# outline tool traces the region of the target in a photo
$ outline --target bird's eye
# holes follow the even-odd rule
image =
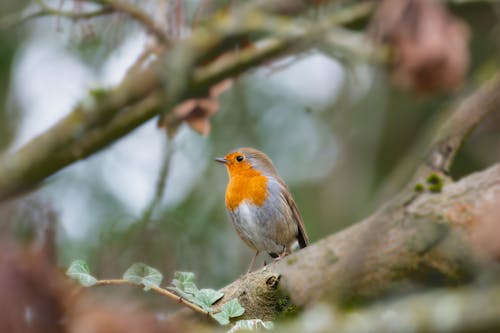
[[[244,157],[242,155],[238,155],[236,158],[237,161],[239,162],[243,161]]]

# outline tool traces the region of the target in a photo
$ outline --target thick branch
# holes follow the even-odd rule
[[[498,111],[500,108],[500,72],[498,72],[476,92],[466,99],[461,102],[451,116],[444,125],[438,132],[432,145],[432,148],[427,157],[427,164],[416,174],[425,176],[430,171],[439,171],[447,174],[455,156],[465,139],[486,115],[493,111]]]
[[[223,289],[225,296],[220,302],[237,297],[247,310],[245,315],[250,318],[274,318],[288,309],[309,304],[328,294],[332,297],[343,302],[373,298],[393,288],[404,281],[410,281],[417,284],[428,280],[455,283],[464,281],[471,276],[476,261],[469,250],[463,228],[485,223],[479,216],[477,207],[486,207],[493,202],[500,203],[500,163],[490,169],[463,179],[456,183],[448,183],[442,188],[433,183],[418,189],[409,186],[392,200],[367,219],[343,231],[328,237],[297,253],[261,270],[245,276]],[[421,170],[438,171],[443,167],[448,167],[466,135],[487,113],[500,109],[500,76],[496,75],[475,93],[460,103],[456,110],[438,131],[437,138],[432,145],[428,156],[440,155],[444,147],[449,147],[438,162],[429,166],[424,161],[424,166],[417,172],[417,176],[427,175]],[[437,181],[442,182],[439,175],[434,175]]]
[[[286,53],[293,47],[303,49],[313,47],[309,42],[334,26],[346,23],[369,14],[373,6],[362,3],[351,10],[336,12],[318,24],[299,29],[299,25],[287,24],[280,28],[279,34],[271,39],[263,39],[264,45],[228,55],[219,61],[181,73],[168,72],[167,76],[176,77],[171,80],[186,83],[181,85],[171,84],[166,88],[161,73],[163,59],[157,59],[144,66],[134,66],[141,69],[131,71],[119,86],[109,91],[94,92],[90,102],[80,105],[67,116],[44,133],[33,139],[15,153],[0,157],[0,201],[31,188],[42,180],[70,164],[99,150],[156,115],[163,109],[171,107],[182,99],[190,98],[206,91],[215,83],[243,72]],[[208,43],[198,44],[207,36],[203,30],[195,33],[187,40],[174,48],[175,59],[195,59],[215,52],[214,48],[229,41],[235,36],[226,30],[222,36],[213,35]],[[254,31],[258,26],[255,20],[250,19],[235,23],[234,27],[242,37]],[[174,61],[169,56],[168,61]],[[175,69],[175,63],[170,65]]]
[[[437,333],[500,332],[500,286],[495,286],[473,286],[428,292],[421,294],[414,294],[395,301],[387,302],[359,310],[354,313],[347,313],[323,306],[319,308],[314,308],[310,311],[320,311],[322,320],[314,325],[314,332],[334,332],[338,333],[351,332],[363,333],[392,332]],[[303,319],[283,327],[276,332],[304,332],[304,325],[311,324],[307,322],[311,318],[306,315]]]
[[[402,284],[412,283],[417,285],[431,281],[435,284],[459,283],[467,280],[474,269],[473,261],[463,236],[463,216],[477,216],[475,208],[494,198],[500,203],[500,164],[485,171],[467,177],[456,183],[445,186],[441,193],[425,193],[406,207],[393,202],[366,219],[343,231],[330,236],[278,262],[256,272],[244,276],[222,290],[226,294],[220,303],[238,296],[246,310],[245,317],[252,318],[272,319],[293,308],[308,305],[328,295],[343,302],[372,299]],[[472,219],[471,224],[482,223],[477,219]]]

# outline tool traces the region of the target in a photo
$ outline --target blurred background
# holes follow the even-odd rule
[[[176,270],[196,272],[200,286],[221,287],[243,274],[253,254],[234,232],[225,210],[224,197],[227,175],[225,169],[212,160],[242,146],[255,147],[267,153],[290,188],[302,214],[310,240],[314,242],[367,216],[402,186],[421,159],[428,131],[436,125],[457,99],[482,82],[500,67],[500,6],[495,2],[472,2],[451,4],[450,10],[468,23],[470,30],[470,68],[463,87],[450,93],[423,95],[393,87],[385,69],[358,59],[340,59],[317,50],[279,60],[240,76],[220,97],[220,109],[212,118],[210,135],[203,137],[184,124],[170,140],[153,119],[103,151],[68,167],[48,179],[33,193],[3,204],[0,217],[3,229],[9,229],[20,239],[30,236],[39,220],[50,220],[56,228],[58,262],[63,268],[75,259],[85,259],[97,277],[118,277],[133,262],[140,261],[159,269],[168,281]],[[120,15],[75,21],[50,16],[33,19],[15,27],[0,29],[0,154],[12,152],[68,114],[77,103],[84,102],[90,90],[111,87],[118,84],[150,39],[139,25]],[[456,178],[485,168],[500,159],[500,117],[498,113],[479,126],[461,150],[451,175]],[[34,5],[27,1],[1,0],[0,12],[6,15],[29,10]],[[189,24],[201,1],[184,1],[184,14]],[[169,2],[148,0],[140,3],[141,8],[152,13]],[[72,1],[54,1],[47,4],[66,9],[74,9]],[[212,1],[211,11],[228,6],[228,1]],[[260,264],[271,259],[261,254]],[[166,172],[165,184],[161,180],[162,170]],[[158,195],[158,183],[165,192]],[[186,29],[179,32],[181,36],[190,32]]]

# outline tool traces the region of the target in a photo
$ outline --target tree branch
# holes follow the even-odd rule
[[[122,0],[93,0],[93,1],[112,8],[117,12],[123,13],[127,15],[141,24],[163,44],[166,46],[170,44],[170,40],[167,35],[165,31],[156,23],[150,15],[142,10],[138,7],[127,2]]]
[[[417,172],[417,176],[425,175],[433,171],[441,172],[447,175],[452,162],[463,142],[469,134],[479,123],[488,114],[493,111],[497,111],[500,107],[500,72],[497,72],[490,80],[483,84],[481,88],[472,95],[460,102],[456,110],[437,133],[432,145],[432,149],[428,154],[425,165]]]
[[[295,308],[305,306],[319,300],[327,295],[341,302],[364,301],[371,300],[386,293],[400,285],[420,285],[432,280],[434,284],[454,284],[466,282],[477,268],[473,256],[464,240],[462,216],[476,216],[475,207],[485,204],[489,197],[495,196],[500,202],[500,164],[483,172],[468,177],[455,184],[444,186],[442,194],[426,193],[406,207],[390,204],[366,219],[345,230],[330,236],[276,263],[244,276],[223,289],[225,295],[220,304],[237,296],[246,310],[245,318],[273,319]],[[474,224],[481,224],[480,220],[472,219]],[[455,214],[458,209],[461,214]]]
[[[298,252],[260,270],[246,275],[221,290],[225,297],[218,302],[219,306],[228,300],[237,297],[246,310],[245,318],[274,319],[281,314],[317,301],[326,295],[340,302],[346,302],[370,300],[408,282],[417,285],[431,281],[442,285],[463,283],[478,271],[477,258],[470,248],[468,228],[479,227],[485,223],[478,212],[476,207],[486,207],[492,202],[500,203],[500,163],[490,169],[469,176],[455,183],[451,182],[437,189],[432,182],[418,191],[409,185],[398,195],[368,218],[338,233],[332,235]],[[452,147],[436,166],[448,166],[461,143],[469,132],[487,113],[500,109],[500,78],[496,74],[491,80],[459,104],[456,110],[438,132],[437,138],[431,146],[429,156],[441,151],[442,146]],[[423,174],[420,168],[416,175]]]
[[[156,115],[162,110],[170,111],[172,106],[184,99],[195,97],[206,91],[214,84],[225,78],[231,77],[285,54],[292,48],[307,49],[313,46],[310,42],[334,26],[344,24],[369,14],[374,6],[369,3],[361,3],[340,12],[335,12],[317,24],[309,25],[300,29],[304,25],[285,23],[279,19],[268,24],[268,28],[278,29],[272,37],[262,39],[263,45],[227,54],[220,60],[205,66],[197,65],[196,69],[166,72],[172,81],[164,80],[163,54],[141,66],[133,66],[141,70],[132,70],[118,87],[108,91],[94,91],[88,102],[80,104],[71,113],[45,132],[33,139],[14,153],[0,157],[0,201],[29,189],[47,177],[68,165],[99,150]],[[234,41],[235,30],[240,37],[254,32],[258,29],[262,30],[252,12],[248,19],[240,21],[230,18],[232,24],[229,28],[223,24],[217,29],[226,31],[220,36],[215,35],[208,39],[211,42],[198,44],[207,37],[204,30],[196,32],[184,42],[173,48],[168,59],[172,68],[176,67],[173,59],[194,59],[211,54],[225,53],[218,46]],[[272,26],[273,22],[280,26]],[[167,81],[167,88],[163,85]]]
[[[150,289],[155,292],[176,302],[184,305],[197,313],[211,318],[209,313],[197,305],[188,301],[181,297],[173,293],[166,289],[159,287],[155,286],[151,286]],[[92,286],[99,286],[122,285],[126,285],[138,287],[143,289],[143,284],[138,284],[128,280],[122,279],[102,279],[104,280],[99,280]]]
[[[166,33],[153,19],[150,15],[139,8],[127,2],[118,0],[87,0],[90,2],[102,5],[102,8],[95,10],[86,12],[72,11],[66,11],[52,8],[46,4],[43,0],[37,0],[36,3],[41,7],[37,11],[27,14],[21,13],[17,13],[9,15],[0,19],[0,31],[10,29],[31,19],[46,16],[54,16],[63,17],[71,19],[88,19],[103,15],[111,14],[119,12],[128,16],[142,25],[164,45],[166,46],[171,43]]]
[[[39,4],[42,7],[36,11],[29,13],[14,13],[0,18],[0,31],[8,30],[17,26],[29,20],[40,17],[49,16],[57,16],[75,20],[84,19],[89,19],[100,16],[104,15],[108,15],[114,13],[113,7],[108,6],[104,6],[101,8],[91,11],[84,12],[72,11],[65,11],[52,8],[46,5],[40,1]]]
[[[487,332],[498,332],[500,328],[500,288],[497,284],[492,286],[472,286],[428,292],[421,294],[407,296],[395,301],[386,302],[365,308],[352,313],[336,310],[325,305],[311,309],[311,313],[318,310],[321,314],[321,321],[315,325],[315,332],[334,332],[338,333],[353,332],[373,333],[380,332],[448,333]],[[277,332],[284,332],[291,333],[304,331],[304,325],[311,324],[307,322],[310,318],[307,314],[299,320],[283,327],[278,327]]]

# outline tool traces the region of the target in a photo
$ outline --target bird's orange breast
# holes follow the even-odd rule
[[[243,172],[230,173],[230,177],[226,192],[225,201],[226,199],[226,206],[229,210],[233,211],[245,200],[257,206],[263,205],[268,196],[267,185],[267,178],[258,171],[252,169],[248,169]]]

